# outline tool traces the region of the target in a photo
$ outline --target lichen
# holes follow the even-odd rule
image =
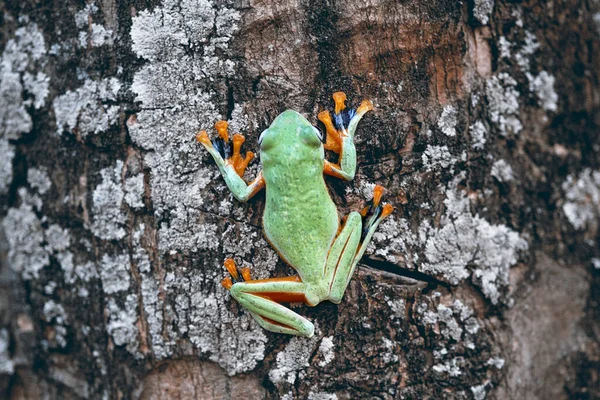
[[[137,311],[138,307],[137,298],[134,294],[129,294],[126,298],[123,307],[119,306],[116,299],[112,298],[108,298],[108,303],[106,308],[108,316],[107,331],[112,337],[114,342],[117,346],[125,346],[129,352],[137,357],[141,357],[138,348],[139,343],[137,323],[138,315]]]
[[[426,221],[422,227],[422,240],[424,244],[426,261],[421,266],[422,271],[430,274],[439,275],[452,284],[457,284],[471,275],[470,267],[472,268],[475,282],[486,296],[495,304],[501,299],[501,288],[508,285],[508,272],[510,267],[516,263],[518,252],[528,249],[528,244],[518,233],[513,231],[504,225],[493,225],[477,215],[472,215],[469,209],[469,201],[464,191],[458,188],[458,182],[465,177],[462,172],[450,185],[446,193],[447,197],[444,202],[446,210],[440,221],[440,228],[432,228]]]
[[[323,367],[329,364],[335,357],[333,338],[333,336],[328,337],[324,337],[321,342],[318,350],[322,357],[318,364],[319,366]]]
[[[48,175],[47,169],[43,167],[38,168],[30,168],[27,172],[27,180],[29,184],[32,188],[37,189],[38,193],[42,195],[46,193],[50,188],[52,184]]]
[[[53,106],[57,128],[57,134],[61,134],[66,130],[75,133],[75,127],[83,139],[91,134],[98,134],[106,131],[112,125],[118,122],[120,107],[114,103],[117,99],[117,94],[121,87],[119,80],[113,77],[97,81],[90,79],[86,79],[83,85],[74,91],[70,90],[54,99]]]
[[[93,221],[90,228],[94,235],[102,239],[108,240],[115,239],[121,239],[126,236],[125,224],[127,216],[122,209],[124,194],[122,187],[121,175],[123,167],[123,162],[119,160],[114,168],[105,168],[100,171],[102,178],[102,182],[94,189],[92,197],[93,202],[92,209]]]
[[[480,385],[476,386],[470,387],[473,394],[474,400],[484,400],[486,397],[486,393],[485,386],[487,385]]]
[[[13,178],[12,166],[12,162],[14,158],[15,154],[14,146],[9,143],[7,139],[0,138],[0,157],[2,157],[2,161],[0,163],[0,194],[6,194],[8,191]]]
[[[37,25],[29,22],[27,17],[19,19],[19,23],[24,25],[15,30],[14,37],[8,40],[0,58],[0,156],[2,160],[0,167],[0,194],[6,194],[12,180],[12,164],[15,154],[15,148],[8,140],[18,140],[22,135],[31,131],[32,127],[32,121],[27,109],[31,104],[36,110],[44,105],[48,94],[49,78],[43,71],[46,61],[46,50],[44,38]],[[29,100],[24,99],[24,93],[29,94]]]
[[[519,93],[516,88],[517,84],[516,80],[506,73],[502,72],[494,76],[486,81],[486,96],[488,100],[490,120],[498,126],[500,134],[505,136],[510,133],[517,134],[522,130],[522,124],[518,118],[519,108]]]
[[[330,394],[331,393],[321,392],[314,392],[310,391],[308,395],[308,400],[338,400],[338,396],[334,393]]]
[[[580,230],[591,224],[596,224],[600,214],[600,171],[593,171],[588,168],[582,171],[577,179],[572,175],[568,175],[562,186],[566,200],[563,205],[562,209],[565,215],[574,228]]]
[[[511,166],[505,160],[501,159],[495,162],[492,166],[491,175],[501,182],[508,182],[514,180],[514,173]]]
[[[44,240],[44,232],[42,228],[41,223],[33,209],[32,204],[24,202],[17,208],[11,208],[2,222],[3,227],[10,247],[8,256],[10,265],[15,272],[20,273],[23,278],[27,280],[39,277],[39,273],[43,268],[49,264],[49,257],[48,250],[43,246]]]
[[[424,152],[422,156],[423,165],[426,171],[430,171],[440,169],[444,169],[448,168],[452,166],[457,162],[456,158],[452,156],[447,146],[436,146],[428,145]]]
[[[120,254],[113,256],[104,253],[99,267],[100,277],[102,281],[102,288],[105,293],[110,295],[119,292],[126,291],[130,285],[130,265],[129,256],[126,254]]]
[[[475,17],[482,25],[486,25],[488,22],[492,11],[494,6],[494,0],[475,0],[474,4],[473,13]]]
[[[143,200],[145,188],[144,187],[144,175],[140,173],[126,179],[124,185],[125,194],[124,198],[126,203],[133,209],[139,209],[144,207],[144,203]]]
[[[316,345],[318,338],[315,336],[309,339],[298,337],[293,337],[283,350],[277,354],[275,365],[269,372],[269,379],[275,384],[286,382],[292,385],[295,383],[298,373],[309,366],[309,358]]]
[[[439,129],[446,135],[450,137],[456,136],[457,115],[458,113],[456,107],[450,105],[446,105],[443,109],[442,113],[437,123]]]
[[[482,121],[477,121],[470,127],[471,139],[471,147],[476,150],[483,150],[485,146],[487,139],[487,130],[484,125]]]
[[[0,331],[0,376],[5,374],[12,375],[14,372],[14,363],[11,357],[10,352],[10,338],[8,330],[3,327]]]
[[[45,321],[52,324],[55,332],[54,339],[58,345],[62,348],[67,347],[67,341],[66,336],[67,332],[66,327],[67,319],[67,315],[62,305],[57,303],[53,300],[49,300],[49,301],[45,303],[43,309],[43,313]]]
[[[555,77],[550,74],[546,71],[541,71],[536,77],[527,72],[527,77],[529,81],[529,88],[531,92],[535,93],[541,105],[544,110],[554,112],[557,110],[558,96],[554,89]]]

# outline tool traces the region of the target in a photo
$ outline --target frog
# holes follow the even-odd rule
[[[319,128],[315,127],[301,114],[293,110],[286,110],[275,118],[269,127],[260,134],[259,139],[261,169],[253,180],[246,182],[244,176],[247,167],[254,158],[253,152],[240,153],[245,137],[238,133],[230,137],[226,120],[214,124],[218,136],[211,140],[205,129],[196,134],[196,139],[213,158],[228,188],[237,200],[245,203],[264,188],[265,203],[262,219],[264,235],[283,261],[293,268],[297,275],[264,279],[252,279],[250,268],[246,267],[239,269],[232,257],[224,260],[224,266],[229,275],[221,281],[222,285],[238,303],[246,309],[261,327],[269,331],[311,338],[314,334],[314,324],[288,307],[287,303],[303,303],[312,307],[326,300],[339,305],[359,262],[379,224],[394,211],[393,205],[381,203],[384,187],[375,184],[371,201],[361,211],[353,211],[341,219],[325,180],[325,175],[348,181],[354,180],[357,166],[357,157],[354,139],[358,124],[365,114],[373,109],[372,102],[364,99],[356,109],[346,107],[346,95],[341,91],[332,95],[335,106],[332,115],[327,109],[318,113]],[[337,162],[326,160],[326,150],[338,156]]]

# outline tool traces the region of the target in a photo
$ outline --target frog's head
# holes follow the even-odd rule
[[[259,139],[259,143],[262,154],[286,153],[291,154],[299,152],[306,152],[318,154],[323,153],[323,134],[316,128],[305,118],[297,112],[292,110],[287,110],[281,114],[274,120],[269,128],[262,132]]]

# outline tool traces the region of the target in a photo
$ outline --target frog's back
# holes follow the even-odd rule
[[[337,209],[330,196],[323,177],[324,151],[321,143],[315,143],[309,136],[309,143],[301,136],[312,134],[308,129],[315,129],[302,116],[292,111],[287,111],[276,119],[270,129],[276,128],[277,132],[270,132],[270,140],[265,149],[261,149],[261,160],[266,187],[266,202],[263,218],[264,231],[267,238],[287,263],[297,270],[303,280],[307,282],[318,279],[324,270],[327,255],[339,227]]]

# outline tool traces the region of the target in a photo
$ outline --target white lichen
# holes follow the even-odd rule
[[[60,347],[64,348],[67,344],[66,335],[67,334],[66,327],[67,319],[67,315],[62,305],[57,303],[53,300],[49,300],[49,301],[45,303],[43,309],[43,313],[45,321],[52,324],[55,332],[54,339]]]
[[[487,130],[485,126],[482,121],[477,121],[470,127],[471,139],[471,147],[476,150],[483,150],[487,139]]]
[[[126,203],[133,209],[139,209],[144,207],[144,203],[143,200],[145,188],[144,185],[144,175],[140,173],[126,179],[124,185],[125,194],[124,198]]]
[[[27,180],[29,184],[32,188],[37,189],[38,193],[43,195],[51,188],[52,183],[48,175],[47,169],[43,167],[38,168],[32,168],[28,169],[27,174]]]
[[[113,294],[119,292],[126,291],[130,285],[130,265],[129,256],[126,254],[122,254],[111,256],[104,254],[100,263],[99,264],[100,277],[102,281],[102,289],[107,294]]]
[[[474,400],[484,400],[486,397],[486,393],[485,386],[487,385],[480,385],[476,386],[470,387],[473,394]]]
[[[114,168],[105,168],[100,171],[102,182],[94,189],[92,197],[93,202],[92,209],[93,221],[90,228],[93,234],[99,238],[108,240],[115,239],[121,239],[126,236],[125,224],[127,216],[122,209],[122,205],[124,198],[124,192],[122,188],[122,184],[121,175],[123,167],[123,162],[119,160]]]
[[[497,126],[501,134],[505,136],[510,133],[517,134],[522,130],[522,124],[518,118],[519,108],[519,93],[516,88],[517,84],[516,80],[506,73],[502,72],[494,76],[486,81],[486,96],[488,100],[490,118]]]
[[[8,330],[3,327],[0,331],[0,375],[12,375],[14,372],[14,363],[11,357],[10,352],[10,336]]]
[[[334,393],[318,392],[314,392],[310,391],[308,395],[308,400],[337,400],[338,398],[336,394]]]
[[[580,173],[578,179],[572,175],[568,175],[566,180],[562,185],[566,200],[563,205],[562,209],[565,215],[574,228],[579,230],[584,228],[589,225],[597,225],[597,222],[600,217],[600,171],[593,171],[589,167]]]
[[[295,382],[299,372],[309,367],[309,360],[318,339],[315,336],[310,339],[294,336],[286,346],[285,349],[277,354],[275,365],[269,372],[269,379],[275,384],[286,382],[293,385]]]
[[[473,13],[474,17],[483,25],[487,24],[494,6],[494,0],[475,0],[474,4]]]
[[[0,156],[2,160],[0,166],[0,194],[6,194],[13,178],[12,164],[15,154],[15,147],[8,141],[19,139],[22,135],[31,131],[32,120],[26,109],[32,105],[37,109],[44,105],[48,94],[49,77],[42,71],[46,64],[46,50],[44,38],[37,25],[29,22],[27,18],[21,18],[19,22],[26,25],[20,27],[15,31],[14,36],[7,41],[0,59]],[[29,100],[24,100],[25,94],[29,94]]]
[[[505,363],[505,360],[501,358],[497,357],[492,357],[494,358],[490,358],[486,363],[486,365],[489,365],[494,367],[499,370],[502,369]]]
[[[540,45],[535,35],[529,31],[525,31],[525,35],[524,42],[523,46],[515,53],[515,59],[517,63],[523,72],[528,72],[530,69],[530,59],[533,54],[539,49]]]
[[[112,125],[118,122],[120,107],[114,103],[117,99],[117,94],[121,87],[120,83],[117,78],[106,78],[99,81],[86,79],[83,85],[74,91],[69,90],[64,94],[54,98],[53,105],[57,128],[57,133],[61,135],[64,131],[75,132],[75,127],[83,139],[91,134],[98,134],[106,131]]]
[[[447,197],[444,202],[446,209],[440,220],[440,228],[433,228],[426,220],[420,229],[420,235],[425,248],[426,261],[421,266],[422,271],[435,275],[441,275],[444,279],[452,284],[457,284],[470,276],[472,269],[475,283],[479,285],[483,293],[495,304],[501,299],[500,289],[508,284],[508,269],[517,262],[518,252],[528,249],[528,243],[520,235],[504,225],[494,225],[477,215],[472,215],[469,208],[469,200],[464,191],[458,188],[458,183],[464,176],[463,172],[451,183],[446,193]]]
[[[333,340],[333,336],[328,337],[324,337],[321,342],[319,346],[319,352],[322,356],[322,360],[318,364],[323,367],[329,364],[335,357],[334,345]]]
[[[12,164],[15,154],[14,146],[9,143],[7,139],[0,138],[0,156],[2,159],[0,162],[0,194],[6,194],[8,191],[12,181],[13,177]]]
[[[456,377],[462,375],[462,370],[461,372],[460,365],[462,360],[458,358],[453,359],[448,361],[442,364],[437,364],[432,367],[433,371],[442,374],[447,374],[451,377]]]
[[[452,156],[447,146],[426,145],[427,147],[422,155],[423,165],[426,171],[430,171],[440,169],[445,169],[452,166],[457,162],[456,158]]]
[[[118,346],[125,346],[129,352],[137,357],[140,356],[138,348],[139,343],[138,334],[139,332],[136,325],[138,317],[137,310],[138,309],[137,298],[134,294],[129,294],[126,298],[123,306],[121,307],[114,298],[109,298],[108,303],[106,308],[108,317],[107,330],[108,334],[112,336],[114,343]]]
[[[497,160],[492,166],[491,175],[494,177],[500,182],[508,182],[514,180],[514,173],[511,166],[504,159]]]
[[[529,88],[537,97],[540,104],[544,110],[554,112],[557,110],[558,96],[554,88],[555,80],[554,76],[545,71],[541,71],[536,77],[527,72],[527,77],[529,81]]]
[[[41,223],[33,209],[32,205],[24,202],[17,208],[11,208],[2,222],[3,227],[10,247],[8,255],[10,267],[16,272],[21,274],[22,278],[27,280],[39,277],[39,273],[43,268],[49,264],[49,256],[48,251],[43,245],[45,239]]]
[[[450,105],[446,105],[443,109],[442,113],[437,123],[439,129],[446,135],[450,137],[456,136],[457,115],[458,113],[456,107]]]

